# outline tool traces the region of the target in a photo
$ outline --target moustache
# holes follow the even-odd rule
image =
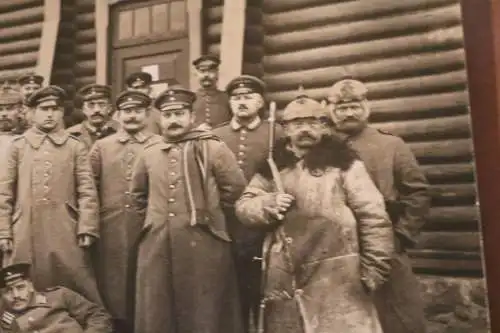
[[[183,127],[181,125],[177,124],[173,124],[167,127],[169,128],[166,129],[182,129]]]
[[[123,122],[126,124],[136,124],[140,122],[135,119],[131,119]]]
[[[91,117],[104,117],[104,115],[100,112],[96,112],[92,114]]]
[[[316,136],[309,132],[301,132],[300,134],[299,132],[298,139],[308,139],[315,140],[316,138]]]

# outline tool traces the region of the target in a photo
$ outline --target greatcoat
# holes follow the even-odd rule
[[[300,160],[287,149],[288,144],[285,139],[277,144],[275,154],[285,192],[295,197],[294,204],[283,223],[278,223],[269,216],[265,209],[274,199],[275,186],[268,168],[264,167],[253,177],[241,198],[236,202],[236,212],[242,222],[251,225],[271,228],[264,247],[265,275],[263,290],[265,310],[265,332],[281,333],[290,332],[320,333],[333,332],[366,333],[381,332],[375,309],[370,293],[382,285],[391,269],[389,263],[393,250],[393,237],[389,218],[385,210],[383,198],[372,182],[362,162],[355,158],[349,150],[338,142],[324,139],[317,147],[313,148]]]
[[[147,146],[136,162],[132,178],[131,190],[138,212],[146,216],[138,248],[136,286],[135,333],[176,333],[193,332],[216,333],[240,333],[242,329],[241,316],[230,241],[222,208],[233,204],[243,191],[246,181],[233,153],[210,133],[202,131],[192,131],[176,142],[158,141]]]
[[[21,332],[56,333],[62,332],[67,333],[111,333],[112,330],[110,317],[102,306],[93,303],[73,291],[63,287],[53,287],[41,292],[36,292],[27,309],[18,314],[7,310],[3,310],[0,315],[0,323],[1,331],[12,333]]]
[[[130,269],[129,264],[131,253],[139,235],[142,225],[142,221],[132,206],[132,201],[129,189],[134,163],[144,146],[156,141],[161,141],[161,137],[147,132],[131,135],[122,130],[117,133],[96,141],[89,155],[99,194],[100,208],[100,239],[97,245],[96,268],[97,283],[102,295],[104,303],[115,319],[127,319],[127,312],[129,308],[130,282],[129,277]]]
[[[40,289],[60,285],[74,290],[94,302],[101,303],[95,280],[94,273],[87,251],[77,245],[77,235],[89,235],[99,238],[98,208],[97,193],[86,148],[82,142],[61,130],[47,134],[34,127],[13,140],[4,167],[0,169],[0,238],[13,239],[13,252],[8,263],[28,262],[32,265],[32,277],[36,288]]]
[[[392,261],[392,269],[389,279],[375,295],[377,307],[384,332],[391,333],[426,333],[426,324],[423,301],[418,287],[419,283],[415,275],[412,271],[411,263],[406,251],[417,243],[420,230],[425,222],[430,206],[429,184],[414,155],[408,145],[399,137],[368,127],[358,134],[346,138],[347,143],[355,150],[364,163],[372,179],[386,201],[386,206],[392,221],[398,250]]]
[[[214,88],[204,89],[206,88],[201,88],[196,93],[196,99],[193,105],[193,112],[195,116],[195,126],[205,123],[212,127],[216,127],[228,121],[233,117],[229,105],[229,100],[226,92],[218,90]]]
[[[99,132],[94,127],[89,124],[87,120],[80,123],[66,129],[68,133],[80,139],[86,146],[89,152],[96,140],[101,139],[117,132],[120,126],[118,122],[114,120],[110,120]]]

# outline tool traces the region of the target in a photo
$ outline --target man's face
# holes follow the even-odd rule
[[[204,88],[211,88],[216,86],[218,79],[218,68],[216,67],[199,67],[195,69],[196,74],[201,86]]]
[[[255,93],[244,94],[234,95],[230,96],[229,102],[233,115],[239,118],[244,119],[250,119],[255,117],[263,106],[264,101],[262,95]]]
[[[332,116],[333,121],[337,130],[341,132],[348,133],[353,133],[357,132],[366,126],[368,119],[369,115],[369,111],[366,103],[358,102],[353,102],[349,103],[340,104],[336,105],[332,104],[329,105]]]
[[[37,90],[41,88],[41,87],[39,84],[35,83],[28,83],[20,86],[20,91],[21,93],[25,98],[32,93]]]
[[[8,92],[11,91],[15,90],[15,85],[17,84],[13,81],[9,80],[4,80],[0,82],[0,88],[3,90]]]
[[[319,119],[312,117],[307,117],[305,118],[299,118],[288,121],[284,124],[285,135],[290,138],[292,146],[303,149],[309,148],[319,143],[322,137],[325,133],[325,124]]]
[[[30,281],[26,280],[20,280],[9,285],[2,290],[2,297],[7,307],[11,310],[16,312],[20,312],[24,310],[29,306],[31,301],[34,296],[35,291],[33,285]]]
[[[142,130],[145,126],[145,122],[147,118],[148,114],[148,108],[144,106],[137,106],[119,110],[118,109],[117,118],[124,130],[130,133],[136,133]]]
[[[0,130],[5,132],[13,130],[17,125],[20,116],[19,113],[20,108],[20,104],[8,104],[4,105],[0,105]]]
[[[176,138],[180,137],[186,133],[191,130],[194,121],[194,117],[190,109],[185,108],[185,109],[172,110],[166,111],[162,111],[161,123],[162,129],[163,134],[168,138]]]
[[[137,91],[145,94],[149,96],[151,93],[152,89],[150,85],[141,85],[143,86],[132,87],[128,87],[127,90],[132,91]]]
[[[56,104],[52,103],[41,103],[29,111],[32,114],[30,118],[31,122],[38,128],[46,132],[50,132],[56,129],[62,122],[64,114],[64,107],[59,103]]]
[[[112,107],[110,101],[106,98],[102,98],[100,99],[95,99],[84,101],[82,106],[82,110],[88,121],[92,125],[96,127],[101,127],[109,120],[109,116],[111,112]]]

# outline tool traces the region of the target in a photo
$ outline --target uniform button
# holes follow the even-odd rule
[[[176,201],[175,200],[174,198],[170,198],[169,197],[168,202],[172,203]]]
[[[237,161],[239,165],[242,165],[244,162],[241,160],[239,160]]]
[[[128,191],[126,191],[125,194],[128,195],[131,193]]]
[[[238,156],[243,156],[246,154],[244,152],[240,151],[239,153],[238,151]]]
[[[175,214],[173,213],[169,213],[168,216],[171,217],[175,217]]]
[[[241,149],[245,149],[246,147],[246,145],[242,144],[240,144],[239,147]]]
[[[45,172],[44,177],[48,178],[46,177],[49,177],[49,175],[50,174],[46,173]]]
[[[175,187],[175,185],[171,184],[169,186],[170,189],[174,189]]]
[[[125,208],[130,208],[130,206],[131,205],[127,204],[126,203]]]
[[[175,163],[178,161],[175,159],[171,159],[170,163],[171,161],[171,163]]]
[[[170,174],[171,176],[175,176],[177,174],[175,172],[171,172]]]
[[[131,180],[131,177],[126,177],[126,180],[129,181]]]
[[[246,134],[248,132],[244,129],[242,129],[241,132],[242,135]]]

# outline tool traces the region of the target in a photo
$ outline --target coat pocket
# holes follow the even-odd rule
[[[65,204],[66,211],[67,211],[69,216],[73,223],[77,224],[79,220],[79,213],[77,209],[77,208],[68,201],[66,201]]]

